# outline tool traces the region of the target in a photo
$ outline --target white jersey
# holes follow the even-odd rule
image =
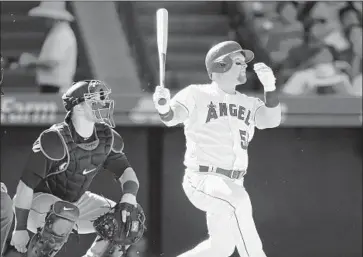
[[[184,107],[189,113],[188,119],[184,122],[184,129],[186,140],[186,150],[184,164],[189,170],[199,170],[199,165],[217,167],[225,169],[243,170],[247,170],[248,164],[248,153],[247,148],[249,143],[253,138],[255,126],[255,114],[257,109],[264,104],[260,99],[247,96],[238,92],[234,95],[227,94],[220,89],[215,83],[202,85],[191,85],[183,89],[175,95],[171,101],[172,105],[178,103]]]

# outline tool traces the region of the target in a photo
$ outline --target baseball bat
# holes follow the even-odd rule
[[[165,77],[166,55],[167,51],[168,35],[168,11],[164,8],[162,8],[157,10],[156,16],[157,24],[157,45],[158,49],[159,65],[159,80],[160,86],[164,87],[165,85]],[[158,101],[159,105],[163,105],[166,103],[166,99],[161,99]]]

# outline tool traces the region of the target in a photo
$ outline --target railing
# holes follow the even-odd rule
[[[133,7],[133,3],[130,1],[122,1],[120,2],[115,2],[117,6],[119,17],[123,28],[127,37],[127,40],[131,49],[133,57],[134,57],[137,63],[138,70],[138,74],[142,81],[143,87],[146,91],[150,91],[153,88],[148,85],[155,85],[155,75],[154,70],[150,63],[149,57],[139,28],[135,15]]]

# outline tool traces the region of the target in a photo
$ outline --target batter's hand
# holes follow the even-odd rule
[[[155,107],[160,114],[166,114],[170,109],[170,90],[166,88],[161,86],[157,86],[153,95],[153,100]],[[167,102],[163,105],[159,105],[159,103],[158,103],[160,99],[165,99],[166,101]]]
[[[137,205],[136,196],[135,196],[131,194],[127,193],[122,196],[120,203],[125,203],[127,204],[123,205],[121,212],[122,218],[122,222],[124,222],[125,223],[128,216],[130,216],[131,211],[135,208],[137,208]]]
[[[259,79],[264,87],[264,90],[267,91],[273,91],[276,89],[275,82],[276,84],[276,79],[272,70],[272,69],[265,64],[263,63],[256,63],[254,66],[254,70]]]
[[[14,233],[13,231],[12,236],[10,244],[15,247],[17,251],[21,253],[25,253],[27,250],[26,246],[28,243],[30,238],[27,230],[14,230]]]

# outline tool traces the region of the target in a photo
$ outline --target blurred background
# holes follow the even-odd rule
[[[1,100],[1,181],[5,182],[12,197],[34,140],[40,132],[55,122],[61,122],[65,114],[60,97],[72,81],[94,78],[106,81],[112,89],[115,101],[115,119],[118,131],[125,139],[125,152],[138,174],[141,186],[139,199],[147,214],[148,231],[143,241],[128,252],[129,256],[156,256],[173,257],[190,248],[206,237],[205,215],[190,204],[182,191],[183,161],[185,142],[182,127],[164,128],[153,106],[151,94],[158,83],[158,65],[156,37],[156,9],[163,7],[169,11],[169,33],[166,69],[166,85],[174,93],[192,83],[209,83],[203,60],[209,48],[220,41],[234,40],[255,53],[255,59],[248,69],[248,83],[237,87],[239,91],[263,98],[263,89],[252,69],[254,62],[264,62],[274,70],[283,108],[283,123],[279,128],[265,131],[257,131],[249,149],[250,167],[244,183],[251,197],[257,227],[269,257],[362,257],[362,6],[362,2],[307,2],[293,1],[275,2],[213,1],[147,2],[113,1],[74,2],[1,1],[1,53],[5,60],[3,90],[5,95]],[[115,200],[119,199],[119,187],[106,172],[96,177],[91,190]],[[82,235],[79,242],[72,237],[58,256],[79,257],[84,253],[93,240],[93,235]],[[59,67],[55,72],[47,59],[57,60]]]

